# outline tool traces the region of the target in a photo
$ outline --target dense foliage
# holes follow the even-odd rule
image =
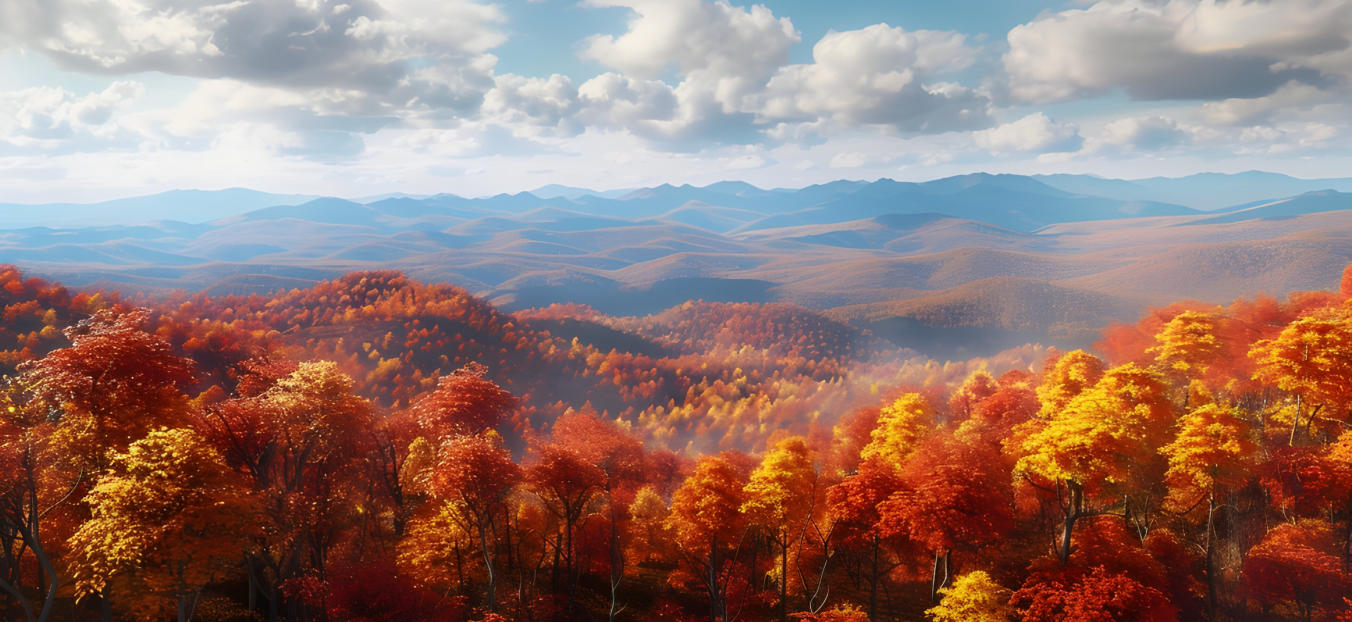
[[[421,285],[394,273],[365,273],[278,295],[133,302],[114,293],[77,294],[5,268],[0,273],[0,612],[14,620],[702,620],[1342,620],[1352,612],[1352,327],[1352,292],[1307,292],[1217,306],[1187,301],[1152,311],[1135,324],[1108,327],[1099,353],[1023,350],[992,360],[947,365],[909,359],[858,330],[791,306],[690,303],[647,318],[612,318],[577,305],[506,314],[454,287]]]

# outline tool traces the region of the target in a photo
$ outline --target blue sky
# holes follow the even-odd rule
[[[842,178],[925,179],[968,172],[1087,173],[1123,178],[1264,169],[1305,177],[1349,176],[1352,4],[1342,0],[1231,0],[914,1],[534,0],[7,0],[0,4],[0,201],[94,200],[180,188],[250,187],[274,191],[360,196],[391,192],[482,194],[517,191],[551,183],[607,188],[739,179],[765,186],[796,186]]]

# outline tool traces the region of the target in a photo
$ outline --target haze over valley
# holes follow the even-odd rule
[[[1352,622],[1352,0],[0,0],[0,621],[45,622]]]
[[[647,315],[689,300],[793,303],[812,308],[906,346],[941,358],[988,354],[1029,341],[1070,348],[1090,344],[1105,323],[1133,318],[1146,307],[1186,298],[1220,304],[1259,290],[1277,295],[1334,282],[1352,251],[1352,179],[1305,180],[1263,173],[1127,181],[1064,175],[1040,177],[973,174],[920,183],[840,181],[797,189],[763,189],[741,182],[642,188],[609,193],[561,187],[475,198],[451,195],[374,197],[360,200],[267,194],[248,190],[181,191],[90,205],[5,206],[0,259],[67,284],[161,294],[175,290],[221,294],[263,293],[300,287],[362,269],[396,269],[422,281],[457,284],[507,310],[576,302],[616,316]],[[1217,197],[1243,201],[1217,207]]]

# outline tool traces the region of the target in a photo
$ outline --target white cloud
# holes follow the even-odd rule
[[[629,122],[628,129],[677,150],[701,149],[711,143],[751,142],[760,139],[750,108],[772,74],[787,61],[790,48],[801,39],[789,19],[777,17],[765,6],[735,7],[725,0],[588,0],[591,7],[626,7],[635,12],[624,35],[596,35],[589,38],[581,55],[619,71],[615,74],[604,74],[583,85],[590,104],[585,114],[598,128]],[[680,81],[674,86],[665,85],[660,78],[672,71]],[[675,106],[666,105],[674,98]]]
[[[1242,128],[1236,136],[1231,137],[1231,144],[1236,152],[1247,154],[1286,154],[1296,152],[1308,153],[1335,145],[1339,137],[1344,135],[1344,130],[1328,124],[1315,122],[1285,123],[1277,125],[1259,125]]]
[[[1293,110],[1306,109],[1335,101],[1341,102],[1341,97],[1317,87],[1296,82],[1290,82],[1268,95],[1255,98],[1230,98],[1218,101],[1206,102],[1201,105],[1201,116],[1208,122],[1225,125],[1237,125],[1266,122],[1277,116],[1288,114]],[[1336,116],[1346,118],[1346,110],[1339,106]]]
[[[535,78],[509,74],[495,77],[495,87],[486,94],[482,110],[486,116],[502,123],[553,128],[565,133],[576,131],[575,117],[580,107],[578,89],[568,77],[556,73],[547,78]]]
[[[581,114],[582,120],[590,126],[604,128],[628,128],[642,134],[662,135],[661,127],[672,122],[678,113],[679,104],[677,95],[674,89],[662,81],[638,79],[611,72],[607,72],[588,80],[579,87],[579,97],[583,106]]]
[[[805,121],[827,118],[849,125],[865,124],[888,125],[907,132],[936,132],[977,127],[986,124],[989,99],[974,90],[952,83],[926,81],[933,74],[963,68],[972,62],[976,51],[966,46],[962,34],[925,31],[911,32],[879,23],[860,30],[827,33],[813,48],[813,64],[783,66],[769,82],[763,104],[756,110],[762,118],[770,120]]]
[[[1195,99],[1264,97],[1292,80],[1321,85],[1334,76],[1352,74],[1352,51],[1346,33],[1352,29],[1352,6],[1342,0],[1288,0],[1281,2],[1218,2],[1214,0],[1103,0],[1085,8],[1045,14],[1008,32],[1009,52],[1002,58],[1013,96],[1024,101],[1054,101],[1101,94],[1120,88],[1135,99]]]
[[[1085,151],[1092,152],[1111,150],[1157,151],[1182,145],[1189,139],[1190,130],[1173,119],[1158,115],[1117,119],[1104,125],[1098,134],[1085,143]]]
[[[144,86],[139,82],[119,81],[98,92],[91,93],[82,97],[64,89],[52,87],[36,87],[0,93],[0,143],[6,146],[5,151],[22,150],[35,151],[46,154],[78,151],[123,150],[136,148],[144,138],[115,119],[116,113],[145,95]]]
[[[469,109],[476,107],[484,92],[491,88],[494,59],[487,51],[506,40],[497,27],[505,18],[496,7],[467,0],[373,0],[345,3],[328,0],[120,0],[113,2],[91,2],[84,0],[8,0],[0,4],[0,45],[43,53],[68,69],[93,73],[124,74],[153,71],[198,78],[223,79],[306,92],[317,91],[339,92],[365,106]]]
[[[596,35],[588,39],[583,56],[638,78],[657,78],[672,68],[685,80],[696,83],[729,113],[742,109],[741,98],[748,92],[759,89],[773,72],[787,60],[790,48],[801,39],[789,19],[776,17],[763,4],[745,8],[735,7],[725,0],[588,0],[588,5],[600,7],[627,7],[635,12],[626,32],[620,36]]]
[[[72,183],[202,185],[313,184],[311,192],[360,186],[376,191],[502,191],[564,180],[571,184],[613,186],[740,177],[779,187],[845,177],[928,176],[985,168],[1074,169],[1129,176],[1127,169],[1174,172],[1160,162],[1179,161],[1206,169],[1216,157],[1247,169],[1282,161],[1329,170],[1349,159],[1352,5],[1344,0],[1229,1],[1193,0],[1076,0],[1077,10],[1047,11],[1009,32],[1004,56],[961,33],[903,29],[884,24],[826,35],[813,43],[811,62],[788,64],[801,35],[787,17],[764,6],[720,0],[586,0],[585,5],[631,10],[622,33],[576,37],[576,53],[607,68],[597,76],[561,75],[579,66],[560,61],[557,75],[503,73],[493,52],[517,26],[490,0],[0,0],[0,76],[46,87],[0,92],[0,175],[7,184],[27,183],[23,175],[69,174]],[[1167,105],[1107,100],[1106,105],[1001,108],[1005,102],[1049,102],[1122,93],[1135,100],[1196,99]],[[43,58],[50,84],[3,64],[22,56]],[[991,128],[991,116],[1009,121]]]
[[[973,140],[979,147],[995,153],[1028,152],[1060,152],[1077,150],[1083,142],[1074,123],[1057,123],[1043,113],[1037,112],[1011,122],[973,133]]]

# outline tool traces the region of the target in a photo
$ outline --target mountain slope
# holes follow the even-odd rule
[[[86,204],[59,203],[38,205],[0,204],[0,230],[36,226],[66,226],[79,227],[140,224],[164,220],[172,220],[201,223],[274,205],[293,205],[317,198],[312,196],[272,194],[241,188],[233,188],[217,191],[189,190],[176,190],[150,195]]]
[[[1298,196],[1260,204],[1255,206],[1231,211],[1212,217],[1192,221],[1186,224],[1197,225],[1229,223],[1255,219],[1270,220],[1284,220],[1307,214],[1346,210],[1352,210],[1352,194],[1328,190],[1303,193]]]
[[[1257,201],[1267,201],[1318,190],[1331,189],[1352,193],[1352,178],[1330,179],[1301,179],[1280,174],[1256,171],[1235,174],[1205,173],[1176,178],[1158,177],[1132,180],[1110,179],[1086,175],[1038,175],[1033,177],[1051,186],[1073,193],[1114,197],[1122,199],[1173,203],[1201,210],[1218,210]]]

